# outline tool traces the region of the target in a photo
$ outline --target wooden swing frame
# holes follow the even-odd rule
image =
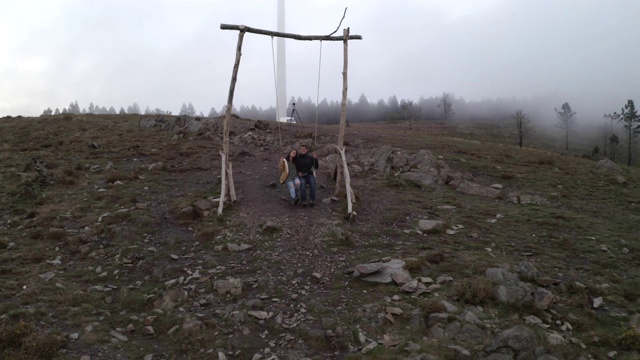
[[[350,35],[350,28],[343,29],[343,36],[319,35],[303,35],[258,29],[242,25],[220,24],[220,30],[235,30],[239,31],[235,58],[224,119],[223,132],[223,146],[220,152],[221,158],[221,191],[218,209],[218,216],[222,216],[226,192],[228,188],[231,201],[235,203],[236,197],[232,169],[232,164],[229,160],[229,131],[233,100],[240,62],[243,39],[245,33],[251,33],[276,37],[288,38],[303,41],[343,41],[344,54],[343,69],[343,82],[340,123],[337,147],[343,162],[338,164],[336,183],[336,195],[339,191],[339,186],[341,179],[341,174],[344,173],[348,212],[346,217],[351,220],[355,215],[352,205],[355,201],[351,187],[344,145],[344,138],[346,123],[346,114],[348,79],[347,73],[348,67],[348,40],[363,40],[361,35]]]

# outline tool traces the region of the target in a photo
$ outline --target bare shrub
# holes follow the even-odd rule
[[[440,299],[429,298],[429,299],[422,299],[418,305],[422,312],[425,317],[433,313],[441,313],[446,312],[446,307],[442,303]]]
[[[640,330],[633,328],[625,331],[618,341],[620,348],[627,350],[640,350]]]
[[[31,356],[35,359],[41,359],[46,360],[55,358],[57,356],[58,352],[63,346],[65,342],[64,338],[62,336],[55,334],[48,334],[34,333],[24,339],[22,349],[26,354]]]
[[[33,326],[29,323],[22,320],[14,323],[7,323],[0,326],[0,349],[13,348],[19,348],[22,346],[23,340],[33,332]]]
[[[117,181],[129,180],[133,179],[133,175],[122,171],[114,171],[112,172],[111,172],[107,175],[106,180],[109,183],[114,183]]]
[[[439,251],[437,252],[428,254],[425,259],[430,263],[434,264],[438,264],[446,260],[446,255],[443,251]]]
[[[471,278],[467,278],[455,283],[452,289],[454,295],[464,302],[476,305],[480,304],[492,296],[493,292],[493,286],[490,280],[482,276],[476,276]]]
[[[424,257],[411,257],[413,258],[409,258],[405,259],[405,265],[406,269],[410,272],[415,272],[421,270],[423,266],[429,265],[428,264],[428,263]]]

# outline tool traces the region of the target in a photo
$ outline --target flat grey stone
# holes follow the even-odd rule
[[[440,232],[444,229],[444,224],[442,221],[438,220],[427,220],[423,219],[418,221],[418,229],[422,231],[427,233]]]
[[[393,280],[396,284],[401,286],[413,280],[410,275],[408,271],[403,269],[398,269],[400,270],[395,271],[391,276]]]
[[[381,263],[369,263],[367,264],[362,264],[356,265],[355,270],[358,274],[358,276],[364,276],[375,273],[383,268],[383,264]]]
[[[384,283],[390,283],[392,280],[391,275],[400,269],[402,269],[405,264],[403,260],[396,259],[392,259],[387,262],[382,263],[382,268],[377,272],[367,276],[362,277],[361,279],[367,281],[371,282]]]

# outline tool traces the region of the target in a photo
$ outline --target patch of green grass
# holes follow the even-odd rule
[[[65,342],[62,336],[55,333],[47,333],[39,331],[32,323],[24,320],[20,320],[16,322],[6,322],[0,325],[0,353],[11,358],[24,358],[51,359],[55,358]]]
[[[640,330],[633,328],[631,329],[625,329],[623,333],[620,337],[618,341],[618,345],[623,349],[628,350],[640,351]]]
[[[222,234],[222,229],[220,225],[216,219],[212,221],[205,221],[195,227],[196,232],[196,236],[195,236],[197,240],[203,243],[212,243],[215,239],[217,237]]]
[[[347,248],[351,248],[355,246],[352,236],[344,229],[336,226],[328,228],[324,238],[325,238],[325,245],[330,248],[334,247]]]
[[[14,348],[16,349],[21,347],[24,340],[34,332],[34,328],[31,323],[23,320],[19,320],[19,321],[11,323],[5,323],[0,326],[0,349],[10,348]]]
[[[371,359],[380,359],[399,360],[406,359],[406,356],[398,351],[397,349],[388,349],[383,346],[378,346],[370,352],[366,354],[349,354],[344,358],[348,360]]]

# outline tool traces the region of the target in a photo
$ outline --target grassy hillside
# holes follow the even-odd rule
[[[425,149],[479,185],[503,185],[497,199],[463,194],[445,186],[423,190],[394,176],[369,173],[354,176],[356,221],[344,221],[345,198],[331,202],[334,184],[325,169],[319,169],[319,205],[310,209],[293,208],[282,199],[284,189],[268,186],[277,179],[276,160],[291,147],[313,140],[313,129],[288,126],[253,129],[253,120],[234,120],[233,162],[239,201],[225,206],[225,216],[219,219],[195,204],[203,200],[217,207],[220,141],[215,129],[207,133],[182,133],[138,127],[139,116],[57,116],[0,120],[0,357],[16,359],[52,358],[77,359],[86,354],[92,359],[154,358],[216,358],[220,352],[230,359],[271,358],[407,358],[425,353],[444,359],[462,356],[447,345],[462,345],[476,357],[486,356],[489,343],[497,334],[534,314],[550,328],[534,327],[543,353],[566,359],[585,357],[604,358],[614,349],[620,358],[638,357],[640,335],[633,329],[633,314],[640,312],[640,269],[637,265],[640,194],[640,169],[623,167],[620,172],[597,170],[595,160],[559,153],[541,147],[520,149],[490,128],[439,125],[355,124],[346,129],[347,150],[388,145],[411,153]],[[507,305],[496,300],[485,269],[501,267],[514,270],[524,259],[535,266],[542,280],[524,279],[535,286],[546,288],[558,298],[550,309],[538,309],[528,303]],[[402,293],[396,285],[367,283],[344,273],[349,267],[383,258],[403,258],[412,277],[451,277],[438,290],[418,296]],[[475,346],[456,337],[435,341],[429,328],[414,324],[416,316],[428,323],[430,314],[444,312],[442,298],[462,309],[472,309],[484,315],[478,327],[490,335]],[[449,231],[427,235],[415,230],[420,219],[440,219]],[[320,126],[317,148],[337,141],[338,126]],[[240,278],[242,294],[223,293],[220,281]],[[510,199],[523,193],[543,200],[541,205],[515,203]],[[386,306],[400,307],[404,312],[392,322],[384,318]],[[561,334],[567,342],[552,346],[545,337],[551,329]],[[368,353],[361,353],[372,338],[381,344]],[[253,247],[239,252],[227,244],[247,244]],[[594,308],[594,300],[601,297],[605,305]]]

